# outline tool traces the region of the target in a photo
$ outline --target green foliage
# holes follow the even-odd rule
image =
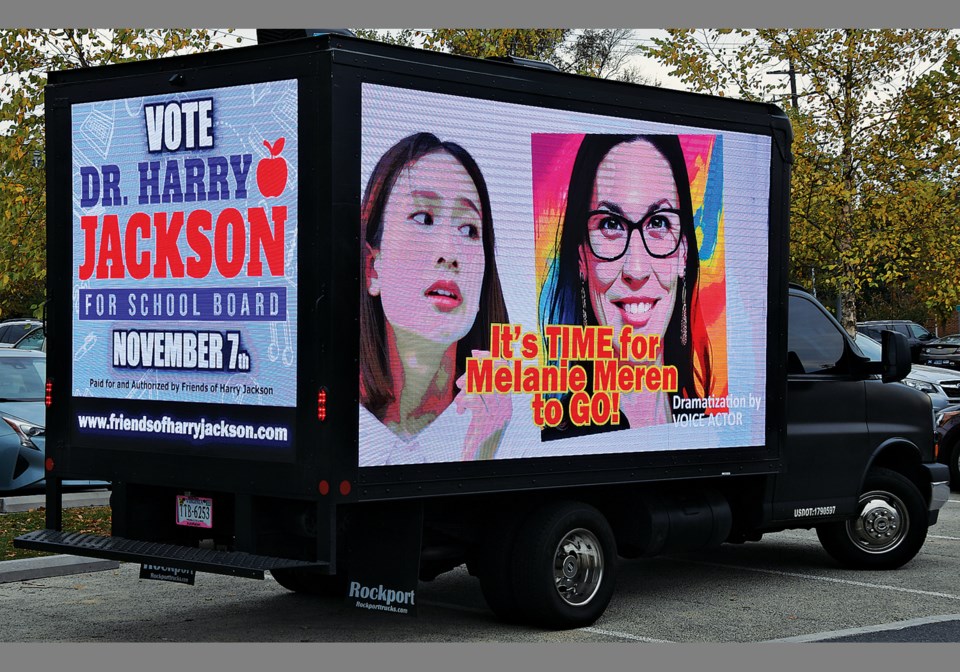
[[[139,60],[220,48],[223,44],[216,40],[212,31],[184,29],[119,29],[103,30],[81,29],[1,29],[0,34],[0,185],[0,317],[35,314],[44,298],[46,270],[46,200],[43,164],[44,150],[44,89],[47,71],[89,67],[132,60]]]
[[[857,319],[857,303],[872,299],[889,306],[921,305],[930,317],[944,319],[960,302],[960,266],[956,265],[957,177],[960,172],[960,138],[958,122],[960,83],[956,40],[950,32],[937,30],[768,30],[675,30],[644,51],[672,69],[671,73],[697,91],[764,101],[782,99],[784,76],[770,73],[792,64],[798,83],[799,109],[789,109],[795,135],[791,209],[791,278],[803,282],[815,275],[818,285],[843,299],[842,323],[850,330]],[[913,298],[891,302],[892,296]]]
[[[449,51],[451,53],[482,58],[511,55],[554,63],[557,58],[557,51],[569,31],[565,29],[458,29],[442,28],[423,32],[424,47],[428,49]]]
[[[356,36],[365,39],[373,40],[396,45],[412,47],[416,46],[415,39],[415,31],[412,29],[394,30],[352,29]]]

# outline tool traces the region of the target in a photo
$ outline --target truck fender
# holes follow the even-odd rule
[[[869,457],[861,474],[857,492],[862,492],[867,475],[875,467],[887,468],[900,473],[914,482],[929,502],[931,494],[931,487],[928,475],[921,466],[922,458],[920,448],[914,443],[902,437],[890,437],[876,446]]]

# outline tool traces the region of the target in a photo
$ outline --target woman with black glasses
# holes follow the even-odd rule
[[[591,432],[663,424],[692,408],[692,412],[703,413],[695,404],[675,403],[674,399],[703,399],[711,394],[710,344],[699,312],[698,291],[699,257],[693,218],[689,180],[679,139],[676,135],[633,135],[587,134],[581,143],[572,169],[563,221],[558,233],[554,258],[539,300],[541,330],[549,325],[612,326],[615,341],[625,326],[660,346],[642,362],[633,362],[631,352],[618,352],[621,365],[639,364],[663,368],[665,376],[676,375],[676,389],[643,390],[620,394],[620,424],[576,427],[568,421],[544,430],[543,439],[550,440]],[[591,362],[582,364],[592,380]]]

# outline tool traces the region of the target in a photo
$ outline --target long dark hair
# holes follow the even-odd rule
[[[580,146],[571,173],[563,222],[558,230],[554,258],[539,300],[539,315],[542,329],[549,324],[565,324],[587,326],[599,324],[589,300],[584,298],[585,291],[579,270],[580,250],[587,237],[587,213],[590,209],[599,165],[609,152],[619,144],[640,141],[649,142],[669,162],[678,193],[682,237],[687,241],[686,265],[683,282],[686,292],[678,287],[674,308],[663,338],[663,364],[676,366],[678,376],[678,394],[688,398],[707,396],[711,393],[710,348],[699,312],[699,260],[688,174],[679,139],[676,135],[586,134]],[[684,346],[681,325],[684,308],[688,316]]]
[[[373,249],[379,249],[382,236],[383,214],[388,198],[401,171],[426,155],[435,152],[446,152],[459,161],[473,180],[480,199],[482,238],[485,262],[478,313],[472,328],[458,343],[456,355],[456,378],[465,373],[465,360],[472,355],[472,350],[490,350],[490,328],[493,323],[507,323],[508,319],[495,259],[494,233],[488,188],[479,167],[469,153],[456,143],[440,141],[434,134],[422,132],[405,137],[384,153],[377,163],[366,186],[361,208],[361,267],[366,268],[367,245]],[[360,289],[360,401],[375,415],[396,397],[395,382],[392,378],[387,357],[384,314],[380,297],[369,296],[365,277]]]

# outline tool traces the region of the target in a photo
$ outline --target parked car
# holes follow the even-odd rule
[[[933,366],[955,369],[960,369],[960,334],[951,334],[928,342],[921,348],[920,357],[921,363]]]
[[[46,354],[40,351],[10,348],[0,349],[0,493],[27,490],[38,490],[44,485],[45,471],[45,408]],[[72,480],[63,482],[65,487],[105,487],[110,484],[104,481]]]
[[[880,333],[885,330],[891,330],[904,334],[907,338],[910,346],[913,363],[919,363],[920,349],[924,344],[934,339],[933,335],[924,327],[914,322],[907,320],[875,320],[871,321],[857,322],[856,327],[857,331],[875,340],[880,341]]]
[[[960,405],[951,405],[939,411],[936,416],[936,432],[939,449],[938,456],[938,462],[949,465],[950,471],[951,485],[954,490],[960,490]]]
[[[13,344],[13,348],[17,349],[46,351],[46,338],[45,329],[42,325],[36,327],[29,331]]]
[[[15,318],[5,320],[0,323],[0,348],[5,347],[10,347],[26,334],[42,324],[40,320],[29,318]]]
[[[913,364],[910,373],[907,378],[903,379],[902,383],[926,393],[931,399],[935,413],[951,404],[960,404],[960,374],[953,370],[917,364]],[[853,339],[865,356],[874,361],[879,361],[881,354],[881,344],[859,331]]]

